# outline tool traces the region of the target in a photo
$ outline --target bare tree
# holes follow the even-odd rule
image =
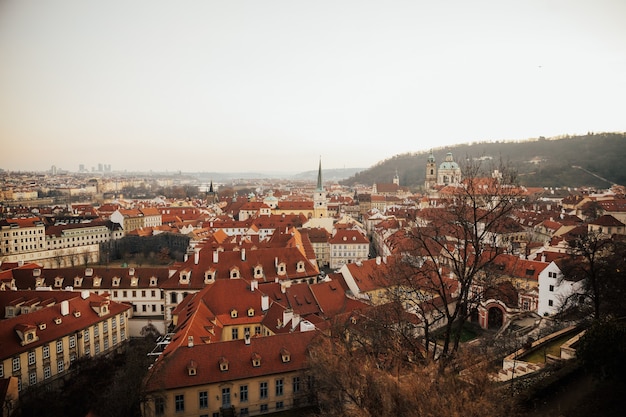
[[[561,262],[560,267],[563,273],[563,280],[581,283],[579,291],[567,295],[562,301],[561,309],[565,312],[573,309],[584,310],[585,304],[591,305],[591,312],[596,321],[606,315],[613,315],[618,316],[626,312],[622,305],[623,298],[626,294],[626,244],[620,240],[616,240],[597,232],[589,232],[578,236],[568,242],[570,249],[570,256]]]
[[[496,246],[495,233],[508,218],[524,197],[523,189],[517,186],[515,172],[502,165],[489,176],[485,175],[479,162],[468,159],[463,169],[464,181],[457,186],[447,187],[447,192],[440,196],[437,207],[424,210],[420,213],[414,227],[408,231],[407,238],[400,249],[405,272],[391,277],[413,297],[419,293],[423,296],[415,298],[415,311],[424,322],[426,332],[429,326],[439,322],[442,328],[440,340],[432,356],[440,361],[441,369],[445,368],[459,348],[463,328],[471,314],[481,300],[482,288],[488,286],[486,269],[504,249]]]
[[[319,406],[320,416],[373,416],[384,415],[419,416],[488,416],[511,415],[511,403],[499,396],[499,392],[483,366],[475,365],[476,357],[457,355],[455,365],[441,372],[435,363],[415,363],[408,360],[397,360],[406,354],[400,345],[386,354],[369,351],[361,339],[366,334],[361,332],[365,326],[361,325],[364,318],[352,316],[344,326],[337,325],[333,328],[332,335],[320,335],[309,348],[309,371],[314,383],[314,401]],[[457,368],[469,368],[471,362],[470,372],[460,374]],[[378,337],[374,334],[370,334],[372,342]]]

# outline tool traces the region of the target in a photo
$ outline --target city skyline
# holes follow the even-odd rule
[[[526,139],[593,132],[626,131],[619,99],[626,93],[626,29],[622,23],[626,13],[626,3],[616,0],[581,3],[533,0],[517,4],[491,0],[446,3],[351,1],[305,3],[284,1],[226,3],[194,0],[176,6],[166,2],[93,2],[61,0],[53,4],[7,1],[0,4],[0,110],[1,170],[48,170],[52,166],[71,171],[109,163],[114,171],[251,172],[301,172],[315,169],[321,156],[324,169],[368,167],[394,155],[468,142]]]

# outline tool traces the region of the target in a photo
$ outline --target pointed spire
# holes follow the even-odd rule
[[[316,191],[323,191],[322,182],[322,178],[321,159],[321,155],[320,157],[317,182],[317,187]]]
[[[214,191],[213,187],[213,183],[211,179],[209,189],[209,193],[213,193]]]

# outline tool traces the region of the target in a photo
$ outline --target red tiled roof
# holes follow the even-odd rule
[[[358,230],[350,229],[338,229],[334,235],[329,239],[329,244],[368,244],[369,242],[367,238],[361,234]]]
[[[181,347],[163,354],[155,363],[149,372],[145,382],[145,387],[148,392],[153,392],[190,386],[210,384],[225,381],[232,381],[306,369],[307,365],[307,347],[318,332],[316,331],[288,333],[265,337],[251,338],[249,345],[242,340],[203,344],[196,344],[195,339],[193,347]],[[195,375],[190,375],[188,367],[192,360],[197,363]],[[283,362],[281,352],[285,350],[289,352],[289,361]],[[260,358],[260,366],[253,366],[252,359],[254,355]],[[220,362],[227,363],[228,369],[224,372],[220,368]]]
[[[93,324],[130,309],[130,305],[109,301],[102,296],[87,292],[87,297],[83,298],[81,292],[58,291],[0,291],[0,302],[1,314],[4,319],[0,321],[0,360],[5,359],[25,350],[51,342],[61,337],[81,330]],[[25,314],[21,314],[11,318],[4,318],[5,306],[9,305],[18,298],[22,298],[26,300],[31,300],[31,304],[37,303],[43,308]],[[38,340],[23,346],[15,331],[16,327],[37,326],[36,333]],[[109,313],[101,317],[90,307],[92,302],[109,303]],[[64,300],[69,303],[69,314],[64,316],[61,313],[61,304]],[[57,318],[61,318],[60,324],[54,323]],[[40,324],[45,324],[45,330],[40,328]],[[73,313],[80,311],[80,315]]]

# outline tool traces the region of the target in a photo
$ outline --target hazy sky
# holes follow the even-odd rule
[[[366,167],[397,154],[474,141],[518,139],[602,131],[626,131],[626,0],[450,0],[404,1],[330,0],[178,1],[0,0],[0,169],[49,169],[51,165],[75,171],[82,162],[88,169],[100,163],[111,164],[114,170],[301,171],[316,169],[321,155],[323,168]]]

